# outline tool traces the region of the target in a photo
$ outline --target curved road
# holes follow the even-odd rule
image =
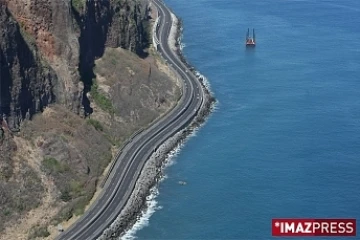
[[[150,127],[134,137],[122,150],[108,178],[100,195],[94,203],[84,214],[81,218],[77,221],[66,231],[57,237],[58,240],[80,240],[95,239],[100,236],[105,229],[110,226],[123,209],[135,186],[136,182],[145,163],[156,149],[170,137],[186,126],[193,120],[202,104],[204,93],[199,81],[195,77],[180,60],[177,56],[170,48],[168,42],[172,22],[171,13],[160,0],[153,0],[152,3],[158,8],[159,18],[158,24],[156,27],[156,37],[159,41],[157,48],[163,57],[183,79],[183,87],[182,96],[178,104],[172,111],[156,122]]]

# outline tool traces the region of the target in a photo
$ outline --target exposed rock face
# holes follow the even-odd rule
[[[145,3],[132,0],[108,0],[104,1],[94,0],[92,1],[77,1],[79,5],[72,3],[72,13],[80,28],[80,64],[79,66],[81,77],[84,83],[83,105],[85,109],[85,114],[93,113],[86,95],[90,90],[94,76],[93,69],[95,60],[104,54],[105,47],[110,47],[114,48],[119,47],[135,52],[140,56],[147,56],[142,50],[148,45],[147,20],[147,7]]]
[[[33,0],[7,0],[6,2],[9,10],[19,24],[27,38],[26,40],[38,48],[36,52],[40,54],[53,70],[59,80],[59,84],[54,89],[54,93],[57,101],[65,105],[74,112],[79,113],[81,106],[82,91],[83,89],[77,69],[79,58],[79,50],[78,35],[75,30],[76,28],[76,23],[73,19],[71,13],[71,6],[69,1]]]
[[[133,0],[68,0],[64,1],[42,0],[0,0],[1,8],[1,63],[3,67],[1,75],[1,105],[2,113],[9,117],[9,124],[11,128],[18,128],[20,123],[26,116],[31,117],[34,113],[39,111],[50,102],[55,101],[64,105],[69,109],[78,114],[83,114],[82,108],[87,114],[92,112],[86,94],[90,89],[94,75],[92,71],[95,59],[102,56],[106,46],[111,47],[121,47],[135,52],[139,55],[143,54],[143,48],[148,45],[147,22],[147,4]]]
[[[1,89],[0,101],[1,107],[0,114],[4,114],[7,116],[9,129],[17,130],[21,121],[26,118],[30,118],[35,112],[41,111],[43,107],[54,101],[53,87],[56,83],[56,77],[52,69],[42,65],[39,55],[37,54],[35,45],[32,50],[20,32],[20,28],[16,21],[12,18],[8,10],[3,3],[0,2],[0,66],[0,91]]]
[[[128,0],[113,0],[112,7],[111,11],[112,23],[109,30],[107,41],[107,45],[111,47],[120,47],[131,50],[139,55],[143,55],[143,48],[146,47],[150,40],[149,38],[148,23],[149,8],[145,3],[139,4],[139,2]]]
[[[135,131],[142,127],[146,127],[150,122],[173,107],[181,94],[174,76],[169,77],[169,69],[153,56],[147,56],[145,49],[149,43],[149,13],[148,0],[0,0],[0,239],[28,239],[28,233],[33,233],[33,238],[48,235],[46,226],[59,223],[81,213],[93,195],[103,172],[117,148]],[[92,113],[91,118],[82,119]],[[52,235],[47,239],[55,239]]]

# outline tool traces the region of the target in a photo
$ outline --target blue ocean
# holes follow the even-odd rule
[[[142,227],[133,236],[137,239],[271,239],[271,218],[360,218],[360,0],[265,0],[257,1],[223,0],[165,0],[166,4],[184,21],[183,39],[185,56],[203,74],[207,77],[218,103],[216,109],[207,122],[181,149],[180,153],[172,160],[176,163],[166,169],[167,178],[159,185],[156,210]],[[247,28],[255,28],[257,45],[254,49],[246,49],[244,44]],[[178,181],[185,181],[187,185],[180,185]]]

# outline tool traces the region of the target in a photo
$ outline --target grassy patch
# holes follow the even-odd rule
[[[10,214],[12,213],[10,209],[7,208],[3,210],[3,214],[6,216],[12,215]]]
[[[73,179],[67,186],[62,194],[63,198],[64,196],[68,197],[68,204],[62,208],[58,214],[52,219],[52,224],[55,225],[68,220],[75,215],[75,216],[83,214],[87,205],[90,201],[95,193],[97,180],[93,181],[87,182],[86,186],[79,181]]]
[[[5,181],[0,179],[0,233],[4,228],[5,224],[10,221],[15,221],[26,214],[28,211],[37,207],[41,204],[43,196],[44,190],[43,186],[40,179],[37,174],[30,166],[26,164],[26,160],[20,157],[19,168],[21,170],[17,175],[15,179],[10,179]]]
[[[68,188],[65,189],[61,191],[60,199],[65,202],[69,202],[72,198],[71,194],[70,193]]]
[[[61,191],[60,199],[65,202],[69,202],[70,200],[75,199],[81,196],[86,195],[86,193],[84,190],[84,185],[81,181],[75,180],[71,180]]]
[[[11,165],[12,164],[4,163],[6,164],[2,164],[5,166],[1,166],[0,169],[0,180],[8,181],[12,176],[13,174],[13,169]]]
[[[87,205],[93,197],[95,193],[96,190],[97,180],[92,180],[94,181],[87,182],[86,191],[82,192],[82,196],[77,198],[74,202],[73,209],[73,214],[76,215],[82,215],[84,212]]]
[[[74,9],[79,13],[81,13],[83,10],[84,9],[86,0],[72,0],[71,2]]]
[[[46,226],[42,226],[36,225],[37,226],[33,226],[30,231],[28,238],[29,239],[44,238],[50,236],[50,235],[49,231],[48,231]]]
[[[99,121],[98,121],[94,119],[89,119],[88,118],[87,123],[91,125],[98,131],[103,131],[104,129],[104,128]]]
[[[68,206],[64,206],[54,218],[52,219],[51,224],[53,225],[57,225],[62,222],[64,221],[68,221],[73,215],[73,209],[72,207],[67,205]]]
[[[53,224],[54,223],[57,224],[63,221],[67,221],[68,220],[73,216],[78,216],[84,214],[85,209],[87,205],[91,199],[93,195],[93,192],[91,195],[90,193],[86,195],[88,196],[82,196],[76,199],[71,203],[70,204],[71,207],[67,207],[61,210],[60,212],[54,220]]]
[[[84,197],[86,196],[82,197],[75,203],[74,208],[73,214],[76,216],[78,216],[84,214],[85,209],[87,205],[91,198],[90,196],[86,197]]]
[[[105,136],[112,145],[115,146],[119,147],[122,143],[123,142],[119,139],[108,134],[105,134]]]
[[[70,171],[70,166],[69,168],[68,164],[59,162],[59,161],[54,158],[48,157],[46,157],[42,162],[42,167],[44,171],[50,174],[63,173]]]
[[[94,82],[91,88],[91,95],[93,98],[96,104],[103,110],[108,112],[112,114],[114,113],[114,109],[111,100],[99,92],[97,83],[96,83],[94,79],[93,82]]]
[[[68,143],[68,140],[65,135],[61,134],[60,137],[62,141]]]
[[[103,169],[105,169],[107,165],[111,162],[112,158],[111,149],[109,149],[109,151],[105,153],[101,156],[102,161],[100,162],[99,163],[99,170],[98,168],[97,173],[98,175],[102,174]]]
[[[69,185],[70,185],[70,190],[71,194],[74,198],[79,196],[84,195],[83,188],[83,184],[81,182],[74,180],[72,180]]]

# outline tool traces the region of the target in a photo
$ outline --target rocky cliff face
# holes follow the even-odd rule
[[[112,155],[111,150],[117,149],[132,132],[146,125],[175,105],[179,92],[175,82],[170,80],[167,75],[157,68],[152,57],[148,57],[144,50],[149,44],[147,0],[0,0],[0,239],[26,239],[30,229],[33,236],[43,237],[49,233],[42,227],[69,219],[74,215],[81,214],[88,202],[93,196],[99,180]],[[100,66],[101,74],[93,72],[96,61]],[[84,120],[83,117],[92,113],[91,118]],[[111,49],[120,47],[127,50],[122,51]],[[107,88],[114,88],[114,91],[103,91]],[[132,89],[129,93],[123,89]],[[91,104],[88,97],[92,96]]]
[[[15,239],[54,239],[58,232],[55,226],[81,214],[96,191],[105,169],[116,152],[135,131],[146,126],[173,107],[179,99],[181,92],[178,86],[177,77],[159,57],[152,54],[147,55],[149,41],[150,11],[147,0],[0,0],[0,240]]]
[[[92,112],[86,94],[90,89],[94,75],[92,71],[95,59],[103,55],[105,47],[122,47],[142,55],[144,47],[148,44],[147,23],[147,3],[133,0],[68,0],[64,1],[42,0],[0,0],[1,8],[0,28],[1,56],[1,113],[5,114],[12,129],[17,129],[21,121],[26,117],[30,118],[35,113],[40,111],[49,103],[55,101],[64,105],[69,109],[78,114],[87,114]]]
[[[96,0],[92,1],[72,0],[72,13],[80,29],[80,35],[79,39],[80,45],[80,62],[79,67],[81,78],[84,84],[83,105],[85,110],[85,114],[93,113],[86,95],[90,90],[93,84],[92,80],[95,76],[93,70],[95,60],[104,54],[105,47],[110,47],[114,48],[119,47],[132,51],[143,57],[147,55],[143,51],[149,42],[148,32],[147,31],[148,21],[147,5],[145,1],[141,2],[132,0],[122,0],[100,1]]]
[[[19,31],[26,44],[32,47],[29,55],[38,56],[33,60],[37,63],[35,69],[40,72],[49,69],[58,80],[56,84],[52,84],[52,93],[55,98],[50,99],[64,104],[75,112],[79,113],[82,93],[82,87],[77,69],[79,52],[78,54],[79,45],[76,32],[74,30],[74,24],[69,11],[70,7],[69,3],[65,1],[35,0],[3,0],[3,5],[7,7],[6,11],[13,16],[17,23]],[[33,77],[32,82],[39,83],[39,78]],[[30,115],[41,110],[38,108],[31,112]],[[18,121],[22,121],[22,116],[18,116]],[[47,81],[51,81],[50,77],[45,77]],[[1,82],[5,81],[2,77]]]
[[[41,57],[37,54],[36,47],[31,48],[22,35],[19,26],[3,3],[0,7],[0,62],[1,66],[0,71],[0,86],[1,94],[0,98],[1,108],[0,113],[6,115],[8,120],[8,124],[11,129],[18,129],[21,121],[26,118],[30,118],[35,112],[42,110],[44,106],[55,100],[53,89],[57,82],[57,78],[52,69],[42,64]]]
[[[112,7],[110,14],[112,19],[112,23],[109,30],[106,45],[112,47],[121,47],[129,50],[136,53],[141,56],[144,56],[143,50],[149,43],[149,33],[148,29],[149,25],[148,19],[149,13],[149,6],[144,2],[113,0]]]

